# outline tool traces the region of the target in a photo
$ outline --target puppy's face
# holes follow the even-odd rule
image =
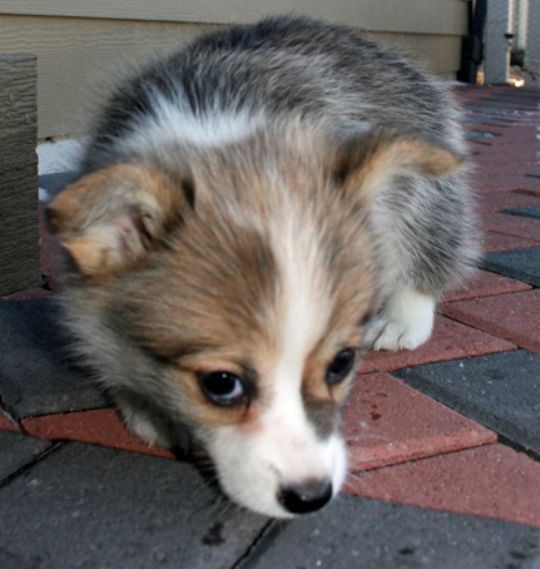
[[[345,445],[340,433],[339,412],[357,367],[362,341],[362,322],[374,304],[376,271],[369,229],[369,206],[374,185],[385,184],[378,160],[388,161],[388,150],[364,148],[360,158],[348,148],[329,159],[276,150],[276,141],[263,140],[235,146],[192,161],[188,175],[166,164],[133,163],[118,165],[88,176],[61,194],[50,208],[50,221],[80,272],[66,293],[71,320],[110,388],[139,393],[174,421],[185,423],[213,461],[223,490],[237,503],[269,516],[286,517],[319,509],[338,492],[346,473]]]

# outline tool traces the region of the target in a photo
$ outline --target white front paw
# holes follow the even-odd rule
[[[396,351],[404,349],[413,350],[426,342],[429,338],[431,334],[431,326],[411,326],[404,322],[390,321],[385,321],[382,326],[380,331],[373,343],[373,351],[379,351],[383,350],[392,351]]]
[[[430,338],[433,327],[435,302],[433,298],[411,289],[406,288],[394,294],[388,303],[380,317],[371,324],[366,334],[366,342],[371,345],[373,350],[378,351],[382,350],[395,351],[403,349],[412,350],[423,344]]]

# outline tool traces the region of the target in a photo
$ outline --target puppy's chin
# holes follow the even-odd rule
[[[345,479],[347,470],[346,447],[341,434],[335,433],[323,441],[306,441],[302,448],[296,447],[286,440],[278,441],[270,441],[263,435],[256,437],[237,432],[236,429],[227,429],[213,434],[206,446],[217,472],[219,484],[226,495],[234,502],[244,508],[269,517],[284,519],[291,519],[299,515],[317,511],[338,494]],[[320,481],[319,485],[324,486],[328,489],[328,495],[302,511],[291,511],[282,498],[285,488],[301,488],[307,482]]]

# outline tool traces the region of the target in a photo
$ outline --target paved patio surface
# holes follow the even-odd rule
[[[207,484],[192,465],[175,459],[169,451],[147,447],[126,432],[108,400],[69,353],[70,339],[63,336],[58,323],[62,316],[54,304],[58,280],[57,245],[42,232],[42,268],[44,287],[0,298],[0,331],[3,349],[0,361],[0,568],[5,569],[80,568],[309,569],[390,569],[399,568],[462,569],[540,569],[540,90],[494,87],[457,89],[466,108],[465,123],[476,168],[472,176],[485,235],[486,254],[477,276],[463,289],[449,293],[440,307],[433,337],[427,345],[414,352],[368,354],[345,411],[345,429],[350,453],[350,473],[344,494],[322,512],[286,524],[236,509]],[[71,174],[54,163],[54,170],[45,169],[40,177],[40,195],[48,199],[68,182]]]

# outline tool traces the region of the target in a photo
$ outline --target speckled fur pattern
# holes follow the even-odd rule
[[[130,429],[150,443],[175,446],[175,425],[183,424],[215,463],[221,485],[234,501],[267,515],[288,517],[276,496],[281,485],[328,478],[336,494],[345,477],[345,447],[340,431],[339,413],[354,373],[343,384],[327,386],[324,373],[335,354],[348,345],[358,350],[369,342],[378,349],[416,348],[430,336],[435,304],[445,290],[458,284],[473,268],[478,258],[476,223],[465,168],[455,169],[467,152],[459,123],[460,111],[445,85],[406,60],[345,28],[302,18],[278,17],[204,36],[180,51],[152,63],[116,88],[97,120],[80,167],[80,181],[57,198],[50,208],[49,223],[69,252],[77,258],[67,276],[62,300],[70,327],[80,339],[80,353],[95,367],[116,400]],[[250,406],[217,410],[207,403],[197,386],[197,373],[232,368],[242,375],[253,396]]]

